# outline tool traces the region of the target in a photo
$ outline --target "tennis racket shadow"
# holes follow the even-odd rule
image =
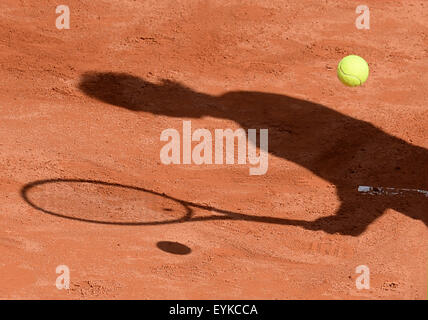
[[[230,211],[179,199],[164,193],[151,190],[145,188],[104,181],[81,179],[48,179],[31,182],[22,187],[21,195],[25,202],[37,211],[54,216],[67,219],[89,223],[111,225],[136,226],[151,226],[190,222],[196,222],[230,220],[237,220],[262,223],[299,226],[311,229],[313,228],[312,222],[267,216],[252,215]],[[128,209],[132,207],[132,211],[139,211],[144,217],[133,215],[114,220],[107,219],[112,216],[107,213],[109,204],[114,205],[113,197],[117,199],[123,207],[123,202],[132,204]],[[90,211],[95,208],[100,209],[100,201],[104,196],[105,207],[101,215]],[[203,210],[212,214],[197,217],[194,213],[199,210]],[[96,204],[86,201],[92,196],[97,198]],[[75,208],[75,203],[80,203],[79,207]],[[131,221],[132,217],[141,221]],[[122,193],[125,198],[120,198]],[[66,208],[72,208],[69,212]],[[136,210],[135,204],[139,205]],[[107,188],[111,192],[106,192]],[[59,205],[60,201],[64,205]],[[90,206],[85,208],[86,204]]]

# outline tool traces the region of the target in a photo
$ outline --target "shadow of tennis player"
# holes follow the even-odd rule
[[[421,220],[428,226],[428,198],[421,196],[376,196],[364,195],[357,192],[358,185],[421,189],[428,190],[428,150],[408,143],[403,140],[388,134],[371,124],[345,115],[322,105],[278,94],[240,91],[230,92],[217,96],[196,92],[182,84],[166,80],[158,84],[151,83],[140,78],[124,73],[107,73],[89,72],[82,76],[79,88],[87,95],[107,103],[134,111],[145,112],[173,117],[197,118],[207,116],[233,120],[245,129],[269,129],[269,152],[274,155],[294,162],[335,185],[341,205],[334,215],[299,224],[308,229],[356,236],[362,233],[368,225],[390,208],[405,214],[412,218]]]

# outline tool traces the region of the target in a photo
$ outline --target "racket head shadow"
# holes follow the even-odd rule
[[[29,205],[38,211],[58,217],[84,222],[115,225],[159,225],[183,222],[191,219],[193,212],[186,202],[158,192],[139,187],[95,180],[75,179],[51,179],[35,181],[26,185],[21,189],[21,196]]]

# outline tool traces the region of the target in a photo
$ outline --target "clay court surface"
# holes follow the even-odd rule
[[[357,190],[359,185],[428,190],[428,50],[427,3],[423,1],[326,1],[314,0],[266,1],[166,1],[162,0],[64,1],[1,0],[0,7],[0,298],[107,299],[427,299],[428,274],[428,198],[422,194],[378,195],[361,194]],[[250,164],[166,165],[160,162],[161,132],[169,127],[181,132],[184,119],[191,121],[192,129],[269,129],[269,169],[265,175],[249,175]],[[347,54],[357,54],[367,59],[371,71],[368,81],[359,88],[346,88],[336,77],[337,62]],[[69,5],[71,16],[70,30],[58,30],[55,25],[57,5]],[[357,30],[355,8],[361,3],[370,6],[370,30]],[[57,265],[70,267],[70,290],[58,290],[55,285]],[[370,289],[358,290],[355,284],[359,264],[370,267]]]

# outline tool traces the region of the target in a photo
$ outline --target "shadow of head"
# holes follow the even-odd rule
[[[159,83],[152,83],[140,78],[124,73],[102,72],[87,72],[80,78],[79,89],[89,96],[109,104],[125,108],[132,111],[140,111],[173,117],[183,117],[198,118],[210,114],[215,104],[215,98],[209,95],[198,93],[180,83],[169,80],[163,80]]]
[[[252,124],[256,126],[262,125],[264,126],[289,125],[296,122],[300,124],[304,122],[313,127],[324,121],[334,120],[337,116],[337,112],[318,104],[284,95],[261,92],[247,91],[231,91],[219,96],[210,95],[196,91],[178,82],[164,79],[157,83],[150,82],[146,80],[126,73],[104,72],[89,71],[82,75],[78,86],[80,90],[88,96],[108,104],[121,107],[133,111],[148,112],[154,114],[175,117],[198,118],[208,116],[234,120],[244,126]]]

